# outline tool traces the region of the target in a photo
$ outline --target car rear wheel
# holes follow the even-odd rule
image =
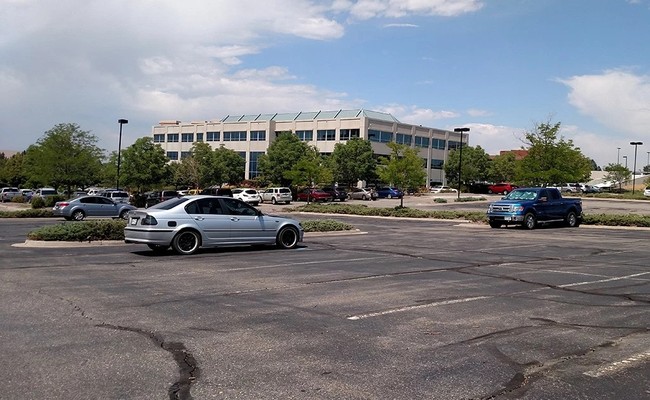
[[[273,205],[277,204],[277,201],[275,197],[272,197],[271,202]]]
[[[278,233],[276,239],[276,245],[280,248],[285,249],[289,249],[297,247],[299,235],[297,230],[293,227],[283,227]]]
[[[534,214],[530,213],[529,213],[525,215],[524,220],[524,225],[523,223],[524,228],[531,230],[535,228],[537,224],[536,218]]]
[[[177,234],[172,241],[172,246],[174,250],[178,253],[182,255],[189,255],[194,253],[200,248],[201,242],[200,235],[196,231],[190,230],[186,230]]]
[[[493,194],[493,192],[490,188],[488,191],[488,194]]]
[[[81,210],[75,210],[72,214],[71,216],[73,220],[78,221],[80,221],[84,220],[85,216],[85,213]]]
[[[577,216],[575,212],[571,211],[567,215],[565,219],[565,224],[569,227],[577,227],[579,226],[579,222]]]
[[[394,197],[390,194],[388,194],[387,197],[388,199],[392,199]]]

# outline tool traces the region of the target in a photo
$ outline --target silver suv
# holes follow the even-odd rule
[[[0,198],[3,203],[7,201],[10,201],[15,197],[20,195],[20,192],[18,188],[14,187],[3,187],[0,191]]]
[[[261,202],[270,202],[273,204],[281,203],[290,204],[292,200],[292,195],[291,190],[287,187],[272,187],[265,189],[260,192]]]
[[[122,204],[130,204],[130,197],[128,193],[124,191],[107,191],[102,193],[101,192],[101,196],[106,197],[112,199],[115,203]]]

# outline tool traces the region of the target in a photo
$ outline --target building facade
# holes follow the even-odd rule
[[[258,176],[258,159],[280,133],[290,131],[308,144],[314,146],[323,154],[332,154],[336,143],[344,143],[354,137],[369,140],[376,155],[390,155],[390,150],[386,143],[396,142],[418,149],[427,173],[427,184],[446,184],[443,166],[447,159],[449,151],[458,147],[461,140],[460,133],[444,130],[402,123],[390,114],[361,109],[349,110],[264,114],[228,116],[220,120],[184,122],[178,121],[162,121],[152,129],[153,141],[162,146],[170,160],[179,161],[191,154],[192,146],[197,142],[205,142],[216,148],[222,145],[239,153],[246,161],[246,170],[244,179],[252,179]],[[468,135],[464,135],[463,142],[468,143]]]

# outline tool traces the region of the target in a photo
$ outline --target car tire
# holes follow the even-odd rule
[[[154,253],[159,254],[163,253],[170,247],[167,245],[147,244],[147,245]]]
[[[501,222],[491,221],[490,220],[489,225],[492,228],[501,228],[502,224]]]
[[[504,196],[508,194],[509,193],[508,190],[504,190],[502,193]]]
[[[173,250],[182,255],[190,255],[194,253],[198,250],[201,245],[201,238],[197,231],[191,230],[186,230],[180,232],[173,238],[172,243]]]
[[[297,247],[299,235],[296,228],[287,226],[282,228],[278,233],[276,239],[276,243],[277,247],[284,249],[291,249]]]
[[[388,194],[387,197],[388,199],[392,199],[394,197],[390,194]]]
[[[565,218],[565,222],[566,226],[571,227],[578,227],[579,225],[579,221],[576,213],[572,211],[570,211]]]
[[[71,214],[71,218],[76,221],[83,221],[85,218],[85,213],[81,210],[76,210]]]
[[[523,227],[526,229],[531,230],[535,228],[537,224],[536,216],[532,213],[527,213],[524,217]]]
[[[361,199],[365,201],[366,200],[368,200],[367,196],[364,194]]]
[[[272,197],[271,199],[271,203],[274,205],[278,204],[277,203],[277,201],[275,197]]]
[[[292,201],[287,201],[286,203],[287,205],[292,203],[290,202]]]
[[[490,188],[490,190],[488,190],[488,194],[493,194],[493,192]]]
[[[128,218],[128,216],[129,210],[124,210],[120,212],[119,217],[120,219],[127,220]]]

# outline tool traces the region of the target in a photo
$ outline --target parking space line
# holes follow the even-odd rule
[[[475,301],[490,298],[494,296],[479,296],[477,297],[466,298],[462,299],[450,300],[412,306],[408,306],[394,309],[371,313],[366,314],[356,315],[345,317],[349,320],[355,320],[353,321],[374,317],[386,315],[394,313],[408,311],[418,309],[461,303]]]
[[[568,284],[560,285],[557,286],[563,288],[569,287],[585,285],[598,283],[602,283],[621,280],[633,278],[641,276],[650,274],[650,272],[645,272],[641,273],[635,274],[625,276],[599,280],[593,281],[587,281]]]
[[[595,370],[585,372],[582,374],[592,377],[597,378],[605,375],[609,375],[613,374],[622,370],[633,366],[649,358],[650,358],[650,350],[643,353],[637,354],[626,359],[608,364],[599,368]]]
[[[217,271],[221,272],[227,272],[242,271],[258,269],[272,268],[294,266],[298,266],[314,264],[320,264],[337,263],[344,262],[363,261],[381,259],[386,259],[386,255],[375,257],[371,257],[348,259],[323,260],[311,261],[305,261],[293,263],[272,264],[268,265],[259,265],[247,267],[233,268],[221,269]]]

